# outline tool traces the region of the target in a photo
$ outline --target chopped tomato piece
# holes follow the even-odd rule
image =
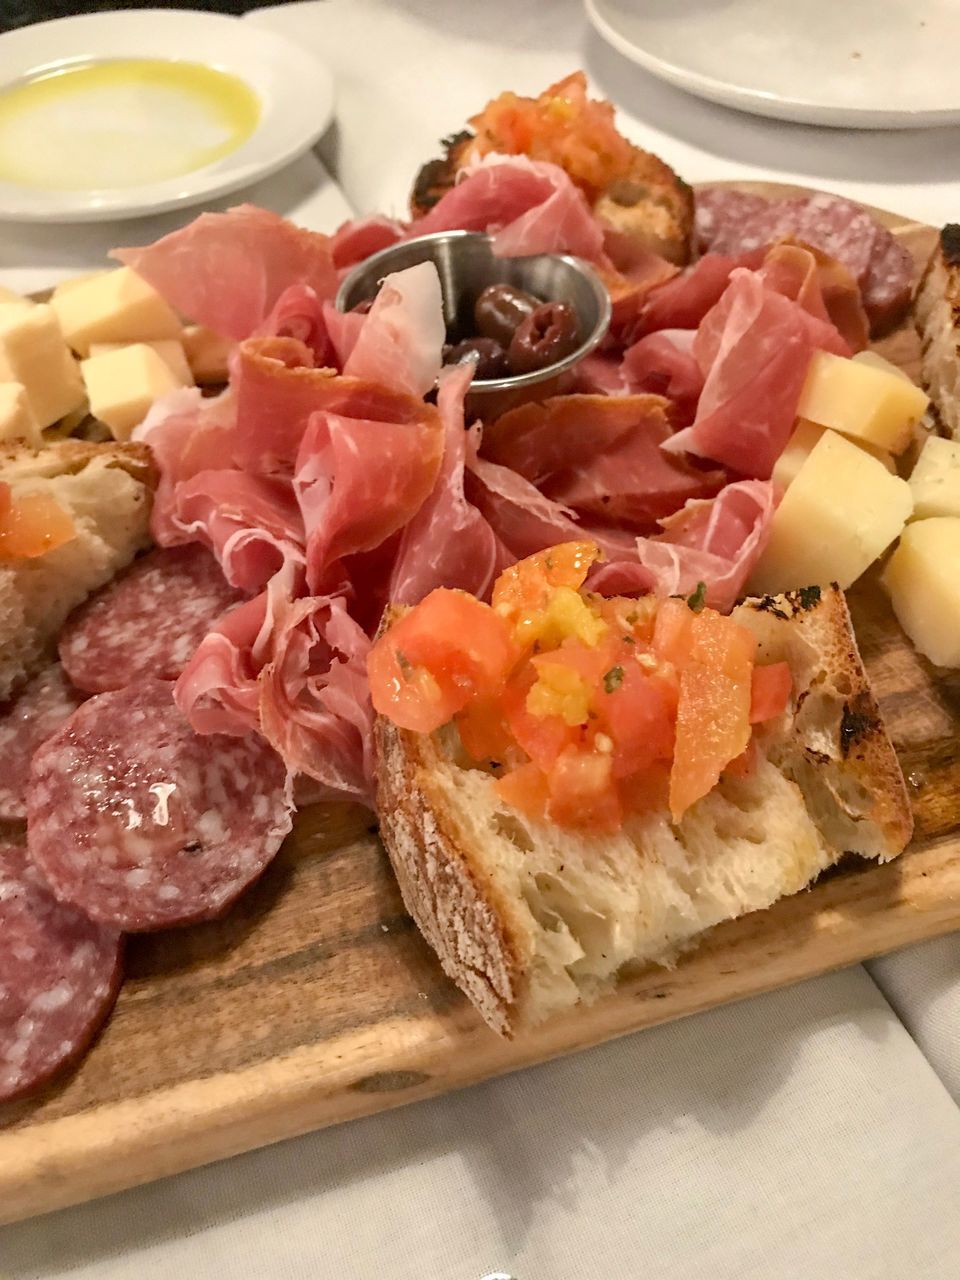
[[[758,757],[758,752],[755,739],[751,738],[745,751],[728,763],[723,770],[724,775],[736,778],[742,778],[750,776],[756,768]]]
[[[619,796],[613,777],[611,753],[569,748],[560,754],[548,775],[550,797],[547,812],[550,818],[563,826],[584,827],[603,832],[614,832],[621,826],[623,814]]]
[[[550,796],[546,775],[535,763],[528,763],[518,767],[498,780],[496,784],[497,792],[504,801],[531,817],[543,820],[546,819]]]
[[[474,761],[503,761],[516,752],[516,744],[505,722],[502,703],[497,697],[475,698],[456,717],[462,745]]]
[[[611,739],[613,746],[613,774],[617,779],[648,768],[656,761],[669,761],[673,756],[678,692],[675,685],[656,674],[647,675],[635,664],[626,663],[609,671],[597,703],[598,717],[602,729]]]
[[[656,810],[662,811],[668,805],[670,768],[668,762],[659,762],[642,771],[628,776],[620,780],[618,786],[622,804],[625,812],[641,814]]]
[[[652,641],[658,609],[658,599],[651,595],[637,598],[625,597],[611,597],[601,600],[599,604],[600,615],[612,630],[622,637],[629,636],[635,641],[640,641],[648,645]]]
[[[792,690],[792,677],[789,666],[786,662],[753,667],[750,715],[750,724],[760,723],[777,717],[786,709]]]
[[[9,485],[4,482],[0,482],[0,524],[1,526],[12,506],[12,492]]]
[[[652,644],[654,652],[678,668],[682,668],[688,660],[692,643],[693,625],[698,615],[691,610],[685,601],[671,598],[661,601],[654,625]]]
[[[750,739],[750,708],[755,641],[751,633],[728,618],[708,609],[694,616],[690,634],[690,659],[681,672],[674,756],[670,781],[670,809],[675,820],[715,786],[724,767],[746,749]]]
[[[516,657],[506,623],[489,607],[464,592],[437,588],[389,629],[374,645],[367,660],[373,707],[402,728],[428,733],[446,723],[476,695],[493,695],[503,683]]]
[[[3,486],[8,492],[0,497],[0,560],[7,560],[38,557],[73,539],[76,533],[72,518],[51,496],[41,493],[26,493],[12,502],[9,487]]]
[[[563,750],[577,743],[581,736],[579,728],[568,725],[558,714],[536,715],[528,709],[527,700],[537,676],[535,668],[528,664],[510,679],[503,693],[503,708],[508,727],[518,745],[541,769],[548,770]]]
[[[551,591],[558,587],[567,587],[577,591],[583,584],[591,566],[600,556],[599,548],[591,541],[574,541],[558,545],[523,559],[500,574],[493,588],[491,605],[501,616],[514,620],[524,613],[540,610],[547,605]]]

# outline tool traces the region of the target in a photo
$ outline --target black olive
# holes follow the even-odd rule
[[[519,325],[509,345],[508,357],[511,373],[518,375],[533,372],[558,362],[576,350],[580,340],[576,314],[569,304],[561,302],[550,302],[542,304]]]
[[[484,289],[478,297],[474,309],[474,318],[479,334],[497,341],[506,347],[512,339],[514,333],[522,321],[532,314],[538,305],[538,300],[530,295],[507,284],[494,284]]]
[[[444,349],[443,357],[444,363],[449,365],[462,363],[468,360],[476,362],[476,379],[496,379],[507,376],[509,372],[506,350],[495,340],[485,337],[476,337],[467,339]]]

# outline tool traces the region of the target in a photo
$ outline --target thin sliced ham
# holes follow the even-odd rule
[[[620,367],[620,375],[625,388],[633,393],[651,393],[665,397],[670,403],[670,419],[675,427],[685,427],[693,422],[704,381],[703,373],[692,352],[694,331],[679,329],[648,334],[625,350]]]
[[[433,262],[424,262],[385,277],[369,312],[358,331],[344,369],[346,375],[380,383],[421,398],[434,386],[442,364],[442,351],[446,335],[439,275]]]
[[[343,272],[376,253],[402,240],[408,234],[405,223],[380,215],[374,215],[363,218],[349,220],[341,225],[330,239],[330,247],[333,262],[338,271]]]
[[[566,395],[522,406],[506,413],[484,432],[483,455],[523,476],[553,501],[587,517],[643,530],[655,524],[658,519],[677,510],[687,499],[715,492],[723,480],[722,474],[699,471],[681,458],[664,453],[660,447],[673,433],[667,414],[668,402],[656,395],[599,396]]]
[[[390,578],[388,599],[399,604],[415,604],[436,587],[459,587],[484,598],[490,591],[495,574],[503,559],[503,551],[488,521],[464,496],[464,473],[468,452],[473,459],[476,449],[475,438],[465,430],[464,399],[472,378],[472,365],[454,366],[441,375],[438,405],[444,432],[444,451],[441,467],[432,492],[404,529]]]
[[[684,273],[661,284],[647,293],[633,332],[635,338],[665,329],[696,329],[707,313],[720,299],[729,282],[731,272],[738,266],[758,267],[763,253],[737,256],[707,253]]]
[[[706,378],[694,422],[663,445],[670,452],[683,450],[724,464],[744,476],[767,480],[792,431],[802,387],[813,352],[818,348],[849,356],[849,348],[832,324],[809,313],[801,305],[766,285],[762,274],[737,267],[721,299],[702,321],[693,344],[693,354]]]
[[[333,297],[338,283],[329,236],[299,228],[273,212],[243,204],[224,213],[203,213],[190,224],[145,247],[115,249],[111,255],[140,274],[177,310],[194,322],[235,340],[247,338],[263,323],[285,290],[296,284],[310,286],[321,300]]]
[[[251,336],[260,337],[287,337],[299,340],[311,349],[315,365],[321,366],[333,364],[336,360],[335,349],[328,332],[326,310],[331,304],[322,302],[312,287],[302,284],[288,286],[279,297],[268,315]]]
[[[813,317],[833,325],[844,340],[850,352],[862,351],[869,342],[869,324],[856,280],[842,264],[821,251],[786,238],[772,246],[766,253],[759,271],[766,285],[795,301]]]
[[[743,481],[729,485],[712,499],[689,501],[679,513],[663,521],[663,533],[636,540],[636,556],[603,564],[590,577],[590,587],[603,594],[631,594],[651,591],[660,596],[691,595],[702,581],[706,587],[706,604],[724,612],[729,610],[743,591],[744,585],[765,546],[776,501],[773,485],[769,482]]]
[[[604,232],[583,195],[560,166],[519,156],[506,156],[492,152],[467,168],[458,183],[426,214],[413,224],[410,234],[420,236],[448,230],[490,231],[494,236],[494,252],[501,256],[521,256],[541,253],[570,252],[590,260],[600,260],[604,253]]]

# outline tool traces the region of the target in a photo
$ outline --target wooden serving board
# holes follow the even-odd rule
[[[79,1069],[35,1098],[0,1111],[0,1223],[82,1201],[291,1136],[441,1093],[674,1018],[780,986],[960,927],[960,673],[939,674],[909,648],[875,582],[855,590],[851,600],[861,647],[909,782],[916,818],[916,840],[900,860],[884,867],[856,863],[834,870],[810,891],[714,930],[672,971],[654,967],[625,983],[614,995],[509,1043],[491,1033],[444,976],[404,911],[385,856],[362,810],[326,807],[305,810],[275,864],[222,922],[131,940],[126,984],[106,1030]],[[934,229],[880,213],[922,263],[935,243]],[[877,348],[912,373],[919,353],[914,334],[905,328]],[[748,184],[766,196],[798,189]]]

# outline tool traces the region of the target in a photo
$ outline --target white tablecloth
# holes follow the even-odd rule
[[[954,1280],[960,1273],[960,1117],[960,1078],[960,945],[948,938],[872,966],[883,993],[861,967],[632,1038],[438,1100],[322,1133],[0,1232],[1,1280],[219,1279],[224,1273],[245,1280],[473,1280],[503,1270],[522,1280],[702,1280]],[[651,79],[588,34],[578,0],[326,0],[258,12],[250,16],[319,50],[339,83],[337,123],[321,151],[354,208],[403,210],[412,174],[442,136],[503,87],[533,92],[578,65],[621,106],[625,131],[669,160],[688,180],[770,175],[829,188],[935,222],[960,211],[960,130],[868,135],[775,124],[703,104]],[[123,228],[102,239],[45,228],[0,240],[0,280],[33,287],[85,265],[111,243],[148,238],[155,230]],[[326,230],[344,215],[336,190],[309,158],[250,197]]]

